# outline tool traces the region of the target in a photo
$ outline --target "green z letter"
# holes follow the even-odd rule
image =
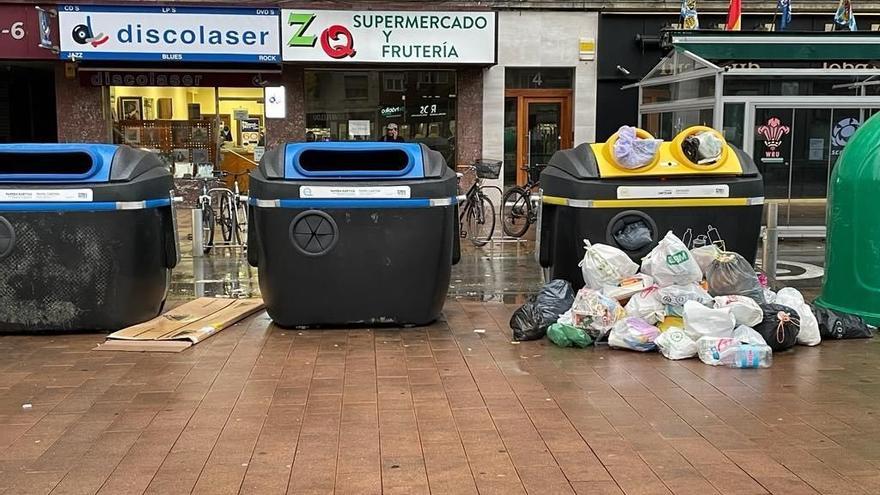
[[[287,45],[293,47],[311,47],[315,46],[317,38],[315,35],[304,35],[305,32],[309,27],[315,18],[316,14],[303,14],[291,13],[288,20],[288,25],[292,26],[299,25],[302,27],[292,36]]]

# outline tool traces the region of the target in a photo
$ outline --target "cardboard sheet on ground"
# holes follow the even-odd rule
[[[242,299],[229,299],[199,298],[171,310],[149,321],[123,329],[107,336],[107,341],[94,350],[149,352],[179,352],[196,344],[264,308],[263,300],[258,298]]]

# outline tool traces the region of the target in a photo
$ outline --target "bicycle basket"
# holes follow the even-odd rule
[[[474,164],[477,176],[482,179],[495,179],[499,178],[502,164],[502,161],[487,160],[477,160]]]
[[[529,181],[533,183],[539,183],[540,179],[540,175],[542,171],[546,168],[546,164],[532,164],[528,168]]]

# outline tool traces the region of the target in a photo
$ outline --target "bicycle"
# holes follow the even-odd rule
[[[233,213],[234,223],[235,227],[234,232],[235,239],[238,244],[245,245],[246,241],[245,237],[247,233],[248,215],[248,197],[241,194],[238,179],[242,176],[246,175],[250,172],[247,171],[238,173],[224,173],[224,176],[231,176],[232,180],[233,203],[235,206]]]
[[[243,196],[238,193],[237,180],[234,184],[235,191],[224,187],[208,188],[209,177],[198,177],[202,184],[202,191],[198,198],[197,204],[202,213],[203,253],[208,254],[214,246],[215,225],[220,225],[222,238],[226,244],[231,245],[235,236],[237,243],[242,242],[237,232],[240,228],[239,223],[236,219],[236,212]],[[212,196],[218,196],[219,215],[214,211]],[[223,172],[219,173],[215,172],[212,176],[214,178],[226,176]]]
[[[531,225],[537,222],[537,209],[532,206],[531,195],[534,189],[540,185],[540,174],[544,167],[543,165],[527,165],[521,168],[527,172],[527,183],[522,186],[513,186],[506,191],[502,198],[502,228],[505,234],[511,237],[520,238],[526,233]]]
[[[482,186],[482,179],[496,179],[500,176],[501,161],[478,160],[467,169],[472,170],[476,173],[476,179],[466,193],[464,202],[460,205],[459,222],[460,237],[469,239],[474,246],[480,247],[485,245],[491,240],[495,226],[495,207],[491,200],[483,191],[487,189],[496,189],[500,194],[502,190],[496,186]]]

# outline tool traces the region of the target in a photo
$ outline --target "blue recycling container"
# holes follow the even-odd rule
[[[419,144],[372,142],[290,143],[268,151],[250,176],[249,262],[258,268],[260,288],[270,317],[280,326],[322,326],[352,324],[428,324],[439,317],[447,294],[452,264],[458,261],[457,176],[439,153]]]
[[[158,316],[166,298],[171,269],[177,264],[179,257],[172,201],[173,180],[170,172],[155,154],[125,146],[78,144],[0,144],[0,332],[114,331]]]

